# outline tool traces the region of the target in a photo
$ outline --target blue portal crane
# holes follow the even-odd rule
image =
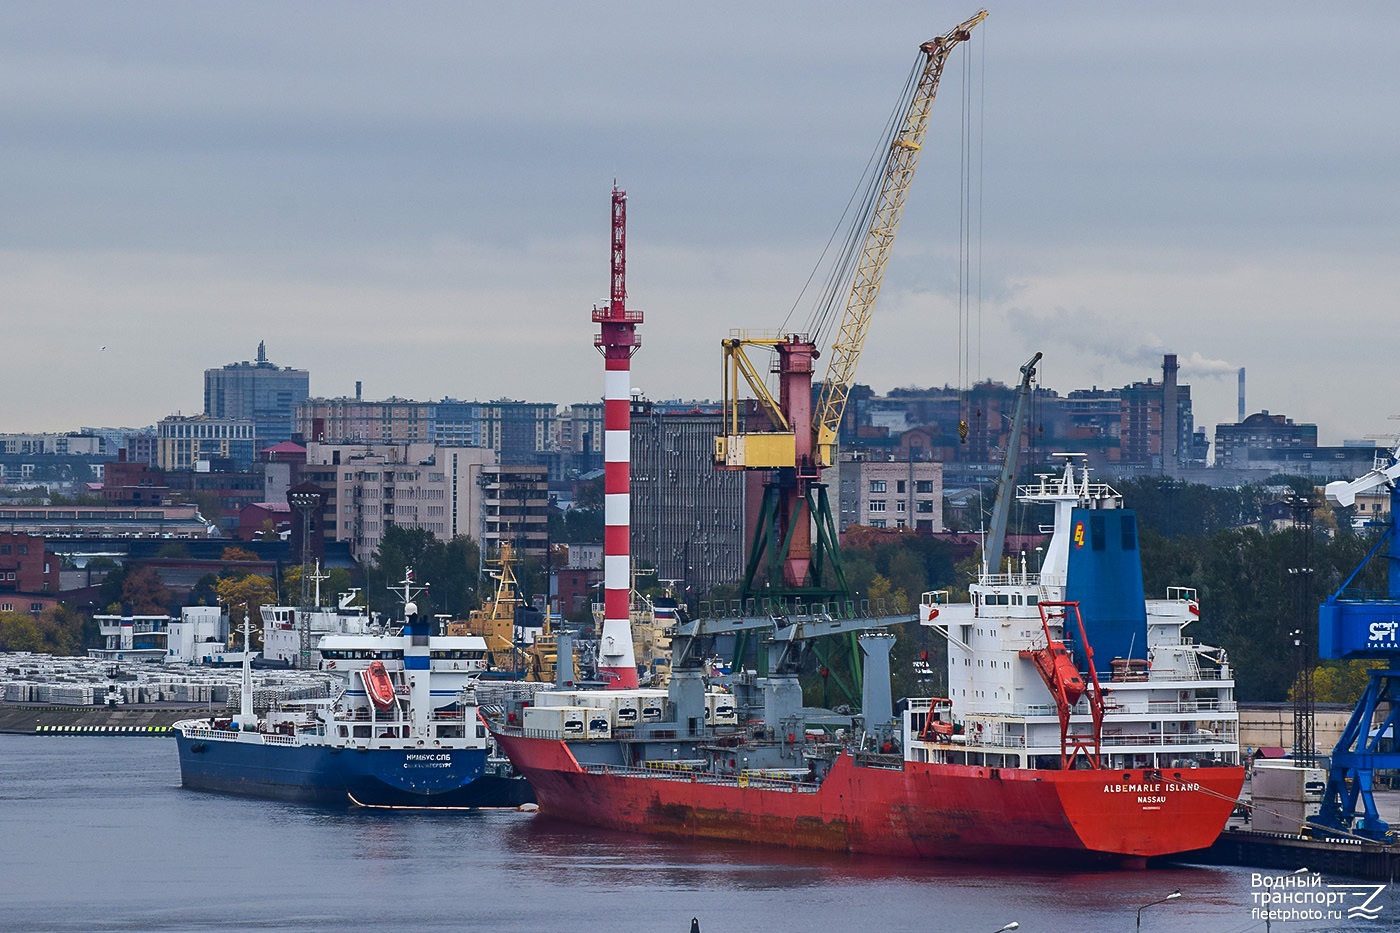
[[[1331,659],[1368,659],[1384,661],[1384,666],[1370,671],[1367,686],[1332,753],[1328,779],[1318,823],[1329,828],[1382,841],[1393,840],[1394,833],[1378,813],[1373,795],[1373,779],[1376,769],[1400,769],[1400,755],[1393,740],[1400,726],[1400,535],[1397,531],[1400,514],[1400,448],[1400,444],[1381,462],[1357,480],[1328,483],[1325,496],[1343,507],[1353,505],[1358,494],[1382,487],[1389,491],[1389,524],[1384,534],[1339,589],[1322,604],[1319,611],[1319,657]],[[1343,599],[1341,595],[1383,546],[1388,564],[1388,592],[1384,598]],[[1384,720],[1372,727],[1378,710],[1385,709]],[[1358,801],[1363,813],[1357,816]]]

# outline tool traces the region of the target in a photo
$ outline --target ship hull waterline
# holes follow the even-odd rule
[[[497,733],[497,739],[515,767],[531,782],[543,816],[607,828],[687,839],[709,839],[899,857],[996,861],[1039,861],[1144,867],[1149,859],[1210,846],[1223,829],[1244,781],[1243,768],[1162,769],[1160,779],[1152,772],[1088,770],[1050,771],[904,762],[902,767],[863,767],[843,753],[820,786],[713,779],[705,774],[606,772],[581,768],[565,741]]]

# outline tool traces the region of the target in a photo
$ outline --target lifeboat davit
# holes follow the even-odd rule
[[[377,660],[360,672],[369,698],[376,708],[386,711],[392,708],[396,701],[394,686],[382,662]]]

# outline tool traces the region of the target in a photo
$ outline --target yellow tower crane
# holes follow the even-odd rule
[[[860,262],[857,268],[823,383],[815,420],[817,462],[824,467],[835,463],[837,434],[893,244],[929,124],[930,114],[944,65],[953,48],[970,37],[970,31],[988,15],[984,9],[945,35],[920,46],[926,60],[900,130],[891,142],[882,183],[871,217]]]
[[[804,333],[756,336],[738,332],[723,342],[725,434],[716,438],[715,461],[720,468],[770,471],[743,584],[743,599],[762,598],[776,603],[850,600],[836,548],[836,533],[820,472],[835,462],[837,435],[909,189],[928,129],[931,110],[944,66],[953,49],[970,38],[970,31],[988,15],[984,9],[945,34],[920,45],[922,60],[906,109],[891,138],[878,190],[867,202],[866,232],[815,411],[811,399],[812,362],[820,355],[812,338]],[[752,345],[777,353],[771,371],[779,376],[779,396],[775,400],[764,385],[763,376],[743,352]],[[749,431],[749,421],[760,412],[767,417],[763,430]],[[750,388],[752,403],[740,397],[741,378]]]

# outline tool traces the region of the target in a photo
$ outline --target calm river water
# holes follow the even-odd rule
[[[993,931],[1014,920],[1023,932],[1134,930],[1139,907],[1180,888],[1183,897],[1142,911],[1141,930],[1229,933],[1266,929],[1263,920],[1251,916],[1251,868],[1186,867],[1140,872],[1061,872],[946,862],[907,862],[726,845],[694,846],[582,829],[515,812],[416,814],[324,810],[183,791],[173,740],[152,738],[40,737],[0,735],[0,931],[419,931],[452,930],[687,933],[695,916],[703,933],[849,933]],[[1400,897],[1387,888],[1374,904],[1383,905],[1379,920],[1274,922],[1273,930],[1392,930],[1400,917]]]

